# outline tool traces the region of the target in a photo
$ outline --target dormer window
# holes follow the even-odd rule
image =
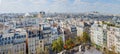
[[[10,40],[10,37],[7,38]]]
[[[7,38],[4,39],[7,40]]]

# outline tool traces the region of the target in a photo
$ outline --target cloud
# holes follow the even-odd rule
[[[120,13],[119,8],[120,10],[120,6],[118,4],[106,3],[95,3],[93,4],[96,10],[98,11],[110,13]]]
[[[116,0],[119,1],[120,3],[120,0]]]
[[[37,11],[44,10],[45,4],[47,4],[48,1],[46,0],[4,0],[0,6],[0,12],[32,12]],[[38,2],[38,3],[37,4],[37,2]]]
[[[119,8],[120,10],[120,6],[119,6],[120,4],[107,3],[101,2],[96,2],[90,3],[92,2],[86,2],[82,0],[72,0],[72,3],[71,0],[2,0],[2,4],[0,6],[0,12],[31,12],[38,11],[36,12],[43,10],[43,11],[58,12],[82,12],[97,11],[101,12],[114,13],[120,13]]]
[[[85,12],[96,11],[110,13],[119,14],[120,12],[119,10],[120,8],[119,4],[108,3],[96,2],[92,3],[88,2],[84,2],[80,0],[75,0],[72,5],[68,7],[68,11],[71,12]],[[71,10],[73,11],[70,11]]]
[[[33,4],[39,5],[41,5],[39,4],[44,5],[48,3],[48,0],[30,0]]]
[[[0,6],[1,4],[1,0],[0,1]]]
[[[74,5],[79,5],[85,3],[85,2],[80,1],[82,0],[75,0],[73,4]]]
[[[52,0],[51,4],[49,6],[49,11],[60,12],[65,12],[67,7],[69,7],[66,5],[69,5],[69,0]]]

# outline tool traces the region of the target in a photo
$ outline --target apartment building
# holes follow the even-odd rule
[[[99,22],[95,22],[91,27],[90,29],[90,33],[91,41],[96,44],[100,46],[103,46],[103,29],[102,25],[99,24]]]
[[[70,27],[71,35],[72,33],[72,38],[75,38],[77,35],[77,30],[76,25],[75,27],[74,25]]]
[[[40,33],[39,35],[39,29],[35,28],[29,28],[27,31],[28,39],[27,37],[27,42],[28,54],[40,54],[40,42],[39,37]]]
[[[13,44],[13,48],[12,51],[13,49],[13,54],[26,54],[26,31],[24,29],[20,28],[19,29],[15,29],[14,39]]]
[[[59,35],[58,34],[57,27],[51,27],[51,32],[50,43],[51,43],[55,40],[57,40]]]
[[[108,26],[107,37],[107,48],[108,46],[109,50],[113,50],[114,46],[115,47],[115,51],[118,52],[120,52],[120,40],[119,42],[120,38],[120,28],[110,26],[109,28]]]
[[[0,37],[0,54],[13,54],[13,51],[12,53],[13,49],[13,43],[14,37],[14,33],[7,33],[5,34],[1,34]]]
[[[43,37],[44,43],[45,45],[49,45],[50,43],[50,38],[52,34],[51,33],[51,25],[46,23],[47,24],[42,24],[40,25],[41,27]]]
[[[107,46],[107,25],[104,25],[103,23],[103,47],[106,48]]]
[[[77,36],[82,36],[84,31],[84,22],[82,21],[78,23],[76,27],[77,27]]]
[[[116,47],[116,52],[120,53],[120,28],[116,28],[115,32],[116,30],[115,35],[115,42],[116,40],[115,44],[116,42],[116,46],[115,49]]]

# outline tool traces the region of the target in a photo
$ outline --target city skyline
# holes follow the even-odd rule
[[[120,6],[119,7],[120,3],[119,5],[120,1],[120,0],[96,0],[98,1],[94,0],[35,0],[37,1],[31,0],[1,0],[0,3],[1,1],[0,6],[0,13],[9,13],[13,12],[14,13],[33,12],[43,11],[48,12],[61,12],[74,13],[85,12],[96,11],[104,13],[120,14],[120,10],[119,12]]]

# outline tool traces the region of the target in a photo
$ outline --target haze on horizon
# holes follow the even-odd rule
[[[0,3],[0,13],[9,13],[13,12],[16,13],[31,12],[37,12],[41,11],[50,12],[59,12],[74,13],[85,12],[96,11],[104,13],[120,14],[120,5],[119,7],[120,3],[120,0],[96,0],[98,1],[94,0],[1,0]]]

